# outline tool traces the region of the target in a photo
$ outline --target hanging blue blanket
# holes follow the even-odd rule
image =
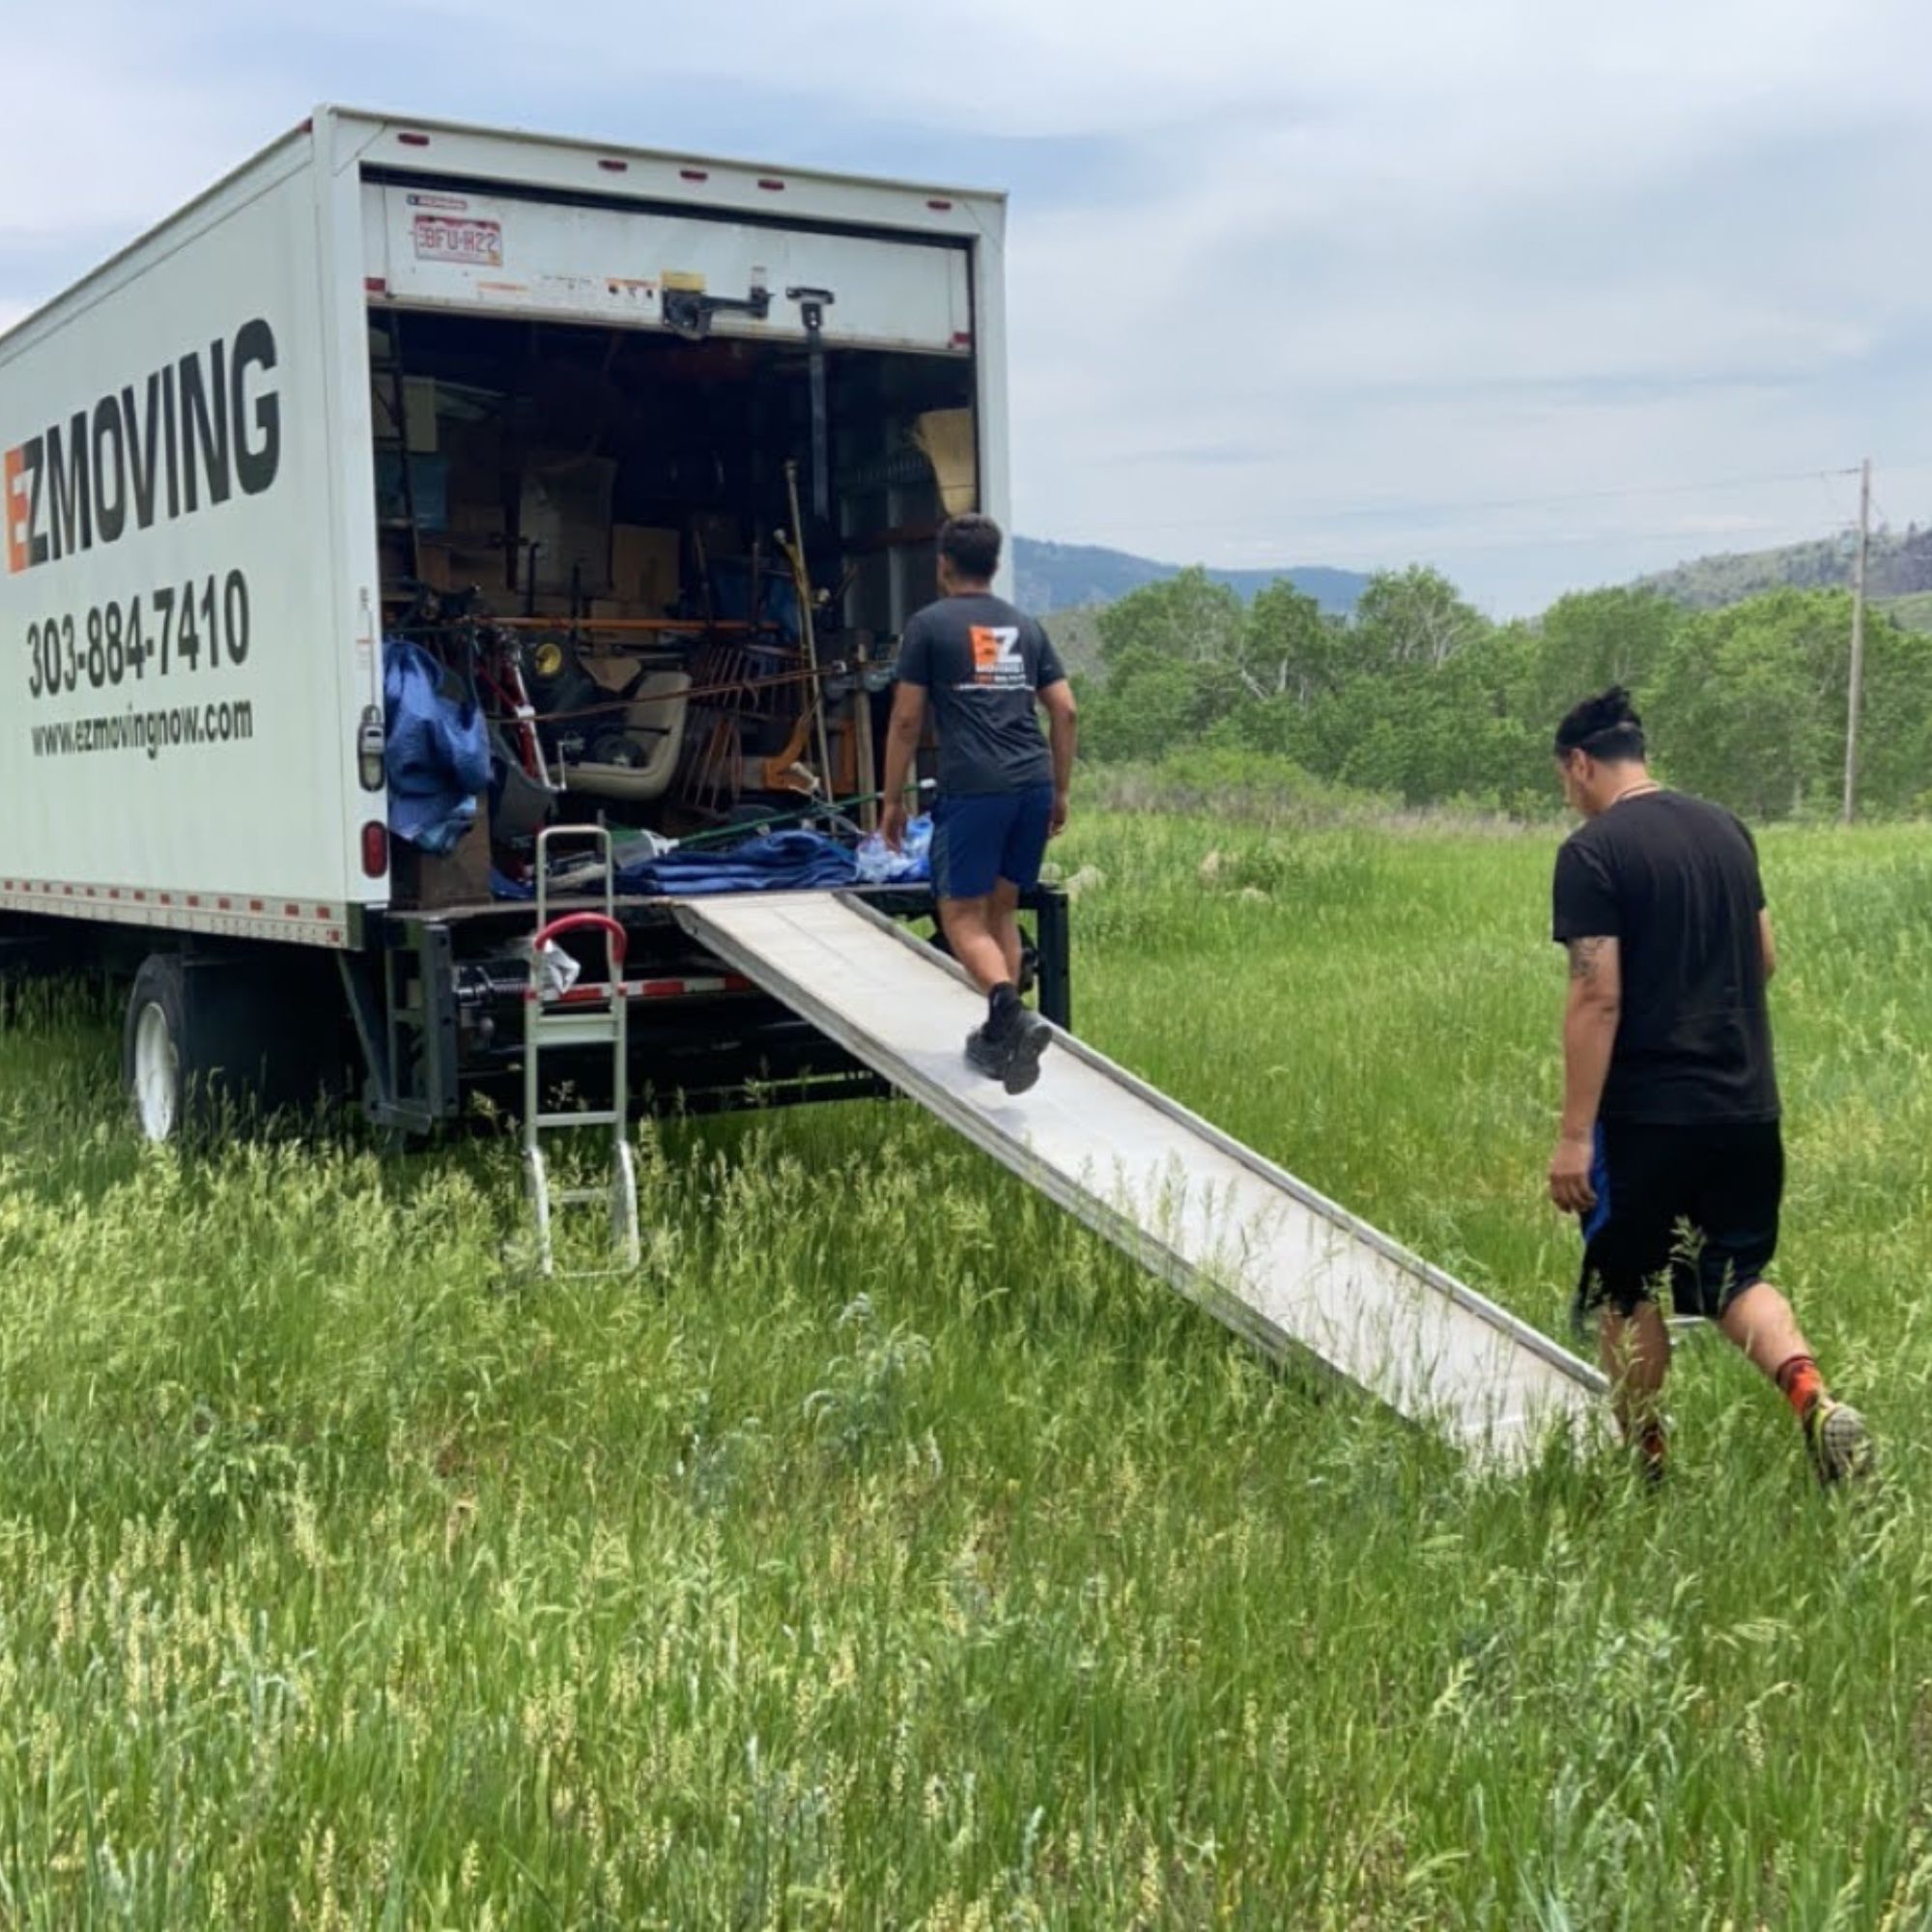
[[[389,827],[396,837],[434,856],[450,853],[476,819],[476,796],[489,788],[491,774],[487,726],[474,697],[461,689],[438,660],[416,643],[393,638],[384,640],[385,758]]]

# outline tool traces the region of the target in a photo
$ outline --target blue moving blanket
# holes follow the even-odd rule
[[[754,838],[730,850],[693,849],[672,851],[622,868],[617,875],[618,890],[627,895],[697,895],[739,892],[801,890],[848,886],[858,881],[857,862],[851,851],[825,836],[806,830],[788,830]]]

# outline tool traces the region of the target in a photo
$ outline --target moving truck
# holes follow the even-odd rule
[[[1008,521],[1001,197],[326,108],[0,339],[0,654],[10,694],[0,733],[0,967],[103,977],[128,987],[123,1067],[142,1131],[164,1140],[207,1114],[352,1094],[393,1134],[434,1132],[478,1090],[518,1091],[540,830],[603,826],[622,858],[838,802],[852,816],[876,786],[893,642],[933,590],[933,537],[945,512],[969,504]],[[691,1109],[875,1091],[871,1078],[809,1025],[694,948],[661,895],[621,893],[617,912],[629,941],[631,1089],[651,1103]],[[385,682],[405,652],[433,678],[449,718],[487,740],[490,776],[433,837],[406,843],[392,804]],[[1050,889],[1030,899],[1043,1009],[1067,1021],[1065,905]],[[881,886],[872,897],[895,916],[931,918],[926,887]]]

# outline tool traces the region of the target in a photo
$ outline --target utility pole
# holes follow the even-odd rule
[[[1859,536],[1855,575],[1845,753],[1843,820],[1848,826],[1855,819],[1858,772],[1859,734],[1863,668],[1863,639],[1870,515],[1871,463],[1867,456],[1861,466]]]

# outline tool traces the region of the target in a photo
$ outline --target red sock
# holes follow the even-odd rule
[[[1824,1392],[1824,1381],[1816,1361],[1808,1354],[1797,1354],[1787,1359],[1776,1372],[1776,1384],[1802,1421]]]

